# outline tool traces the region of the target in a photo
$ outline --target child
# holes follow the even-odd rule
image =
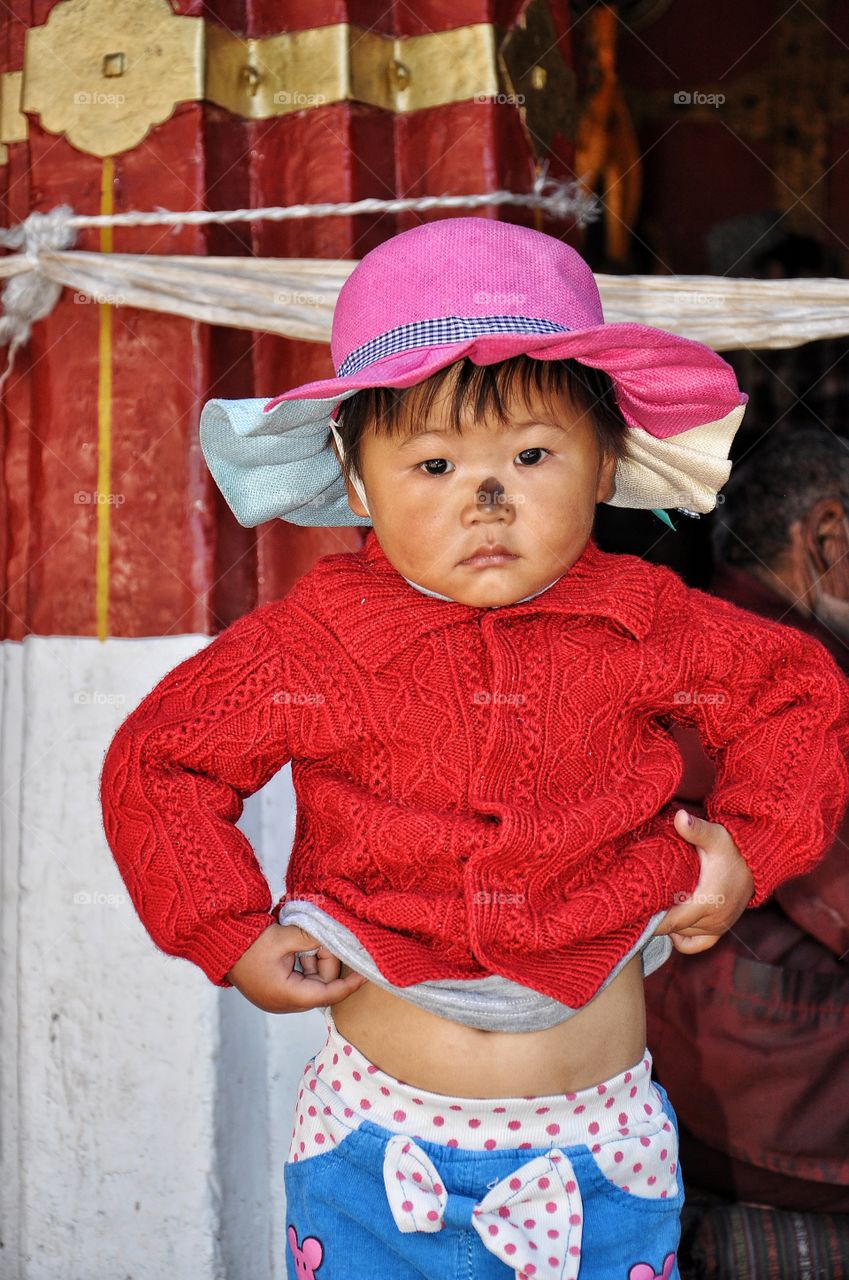
[[[209,402],[200,418],[203,454],[236,517],[248,527],[278,516],[302,525],[371,525],[362,550],[323,556],[282,599],[259,606],[165,676],[119,728],[103,764],[101,791],[106,835],[135,906],[155,943],[271,1013],[323,1007],[328,1036],[305,1068],[285,1170],[288,1280],[354,1280],[473,1277],[477,1280],[673,1280],[683,1200],[675,1110],[650,1071],[642,981],[672,951],[709,947],[743,912],[822,857],[849,797],[849,705],[840,671],[818,641],[687,587],[671,569],[599,550],[591,535],[596,504],[710,511],[731,467],[726,454],[746,404],[728,364],[706,347],[641,324],[605,324],[591,270],[570,246],[525,227],[468,216],[427,223],[386,241],[363,259],[341,289],[332,325],[334,376],[265,400]],[[290,760],[298,815],[283,897],[275,904],[238,821],[244,801]],[[670,806],[683,766],[669,727],[695,725],[718,768],[704,821]]]

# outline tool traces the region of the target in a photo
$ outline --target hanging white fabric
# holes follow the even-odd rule
[[[41,251],[36,270],[43,279],[77,291],[94,300],[176,314],[213,324],[249,329],[318,342],[328,342],[336,296],[358,260],[284,259],[140,255]],[[849,280],[833,278],[764,280],[696,275],[685,276],[617,275],[596,274],[606,320],[643,322],[699,341],[718,351],[739,348],[788,348],[816,339],[849,335]],[[25,259],[0,260],[0,276],[32,269]]]

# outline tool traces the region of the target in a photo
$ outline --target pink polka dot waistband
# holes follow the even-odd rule
[[[662,1112],[662,1101],[651,1079],[652,1057],[647,1047],[638,1063],[600,1083],[577,1091],[532,1097],[516,1096],[482,1098],[453,1097],[420,1089],[396,1079],[373,1064],[337,1030],[329,1007],[324,1007],[327,1041],[306,1066],[302,1090],[313,1093],[317,1113],[333,1114],[348,1129],[356,1128],[364,1118],[391,1131],[429,1138],[445,1145],[475,1150],[493,1150],[506,1145],[514,1150],[584,1143],[592,1146],[616,1135],[631,1136],[656,1128]]]

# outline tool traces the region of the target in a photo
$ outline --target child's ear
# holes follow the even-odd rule
[[[612,497],[615,490],[615,473],[618,460],[614,452],[610,451],[604,454],[599,466],[596,502],[603,502]]]
[[[353,513],[359,516],[365,517],[369,517],[369,513],[366,510],[359,495],[354,486],[345,476],[343,470],[343,478],[346,489],[348,504]],[[340,465],[340,471],[342,466],[337,443],[331,432],[331,445],[334,453]]]
[[[369,512],[365,508],[360,497],[355,488],[350,482],[346,480],[347,499],[349,506],[353,513],[359,516],[370,518]]]

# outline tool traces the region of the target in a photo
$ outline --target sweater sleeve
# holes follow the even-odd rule
[[[224,975],[265,929],[273,923],[270,890],[247,838],[235,825],[243,810],[243,799],[261,788],[290,757],[287,729],[283,645],[266,619],[273,604],[262,606],[232,624],[202,649],[171,670],[120,725],[105,755],[100,778],[100,799],[106,838],[137,913],[155,944],[167,953],[190,960],[218,987],[232,986]]]
[[[693,639],[691,662],[682,668],[681,686],[673,691],[672,719],[695,727],[716,769],[715,782],[704,803],[708,820],[725,825],[753,874],[754,892],[748,906],[759,907],[781,883],[814,867],[832,843],[849,799],[849,684],[832,657],[819,641],[800,630],[762,617],[722,599],[686,586],[678,580],[676,591],[677,632],[683,623]]]

